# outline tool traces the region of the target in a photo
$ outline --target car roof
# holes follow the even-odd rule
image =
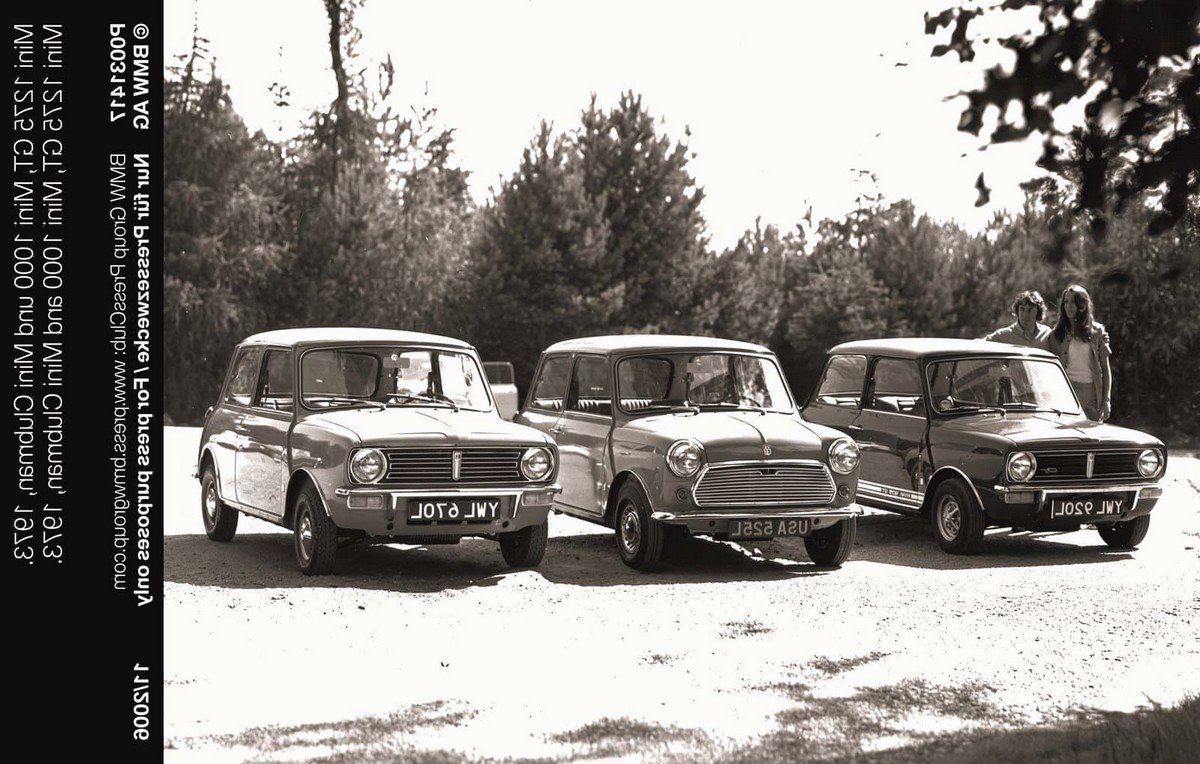
[[[597,352],[601,353],[651,350],[732,350],[759,353],[771,353],[770,349],[764,346],[743,341],[701,336],[663,334],[621,334],[574,338],[558,342],[546,348],[544,352]]]
[[[852,341],[837,344],[829,350],[829,354],[855,354],[920,359],[933,357],[971,355],[1015,355],[1039,358],[1055,358],[1054,354],[1042,349],[976,339],[933,337],[903,337]]]
[[[254,344],[291,346],[348,343],[390,343],[439,345],[465,349],[472,348],[470,344],[458,339],[440,335],[400,330],[359,327],[306,327],[266,331],[252,335],[241,341],[240,345]]]

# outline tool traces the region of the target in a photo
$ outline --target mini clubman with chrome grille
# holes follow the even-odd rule
[[[665,546],[692,534],[736,541],[799,537],[815,564],[837,567],[846,560],[854,543],[859,508],[855,502],[859,452],[853,440],[833,429],[801,420],[775,354],[762,345],[713,338],[665,335],[622,335],[571,339],[548,347],[541,355],[528,398],[515,420],[554,436],[561,456],[561,493],[555,497],[554,510],[615,529],[618,554],[628,566],[645,571],[658,567]]]
[[[497,540],[504,560],[512,567],[535,567],[543,559],[548,535],[547,518],[557,485],[558,452],[553,440],[537,430],[504,420],[497,411],[475,349],[460,340],[431,334],[364,328],[309,328],[266,332],[249,337],[235,348],[218,403],[206,414],[196,464],[204,526],[209,539],[226,542],[234,537],[242,513],[291,529],[299,569],[308,576],[332,573],[339,547],[351,543],[448,544],[472,535]]]
[[[978,550],[990,526],[1037,531],[1072,531],[1092,525],[1108,547],[1132,549],[1146,536],[1168,457],[1163,442],[1148,433],[1086,419],[1060,361],[1047,351],[979,340],[928,338],[902,338],[844,343],[829,350],[823,373],[802,411],[806,419],[834,427],[853,437],[863,451],[858,500],[867,506],[928,518],[935,538],[948,553],[968,554]]]

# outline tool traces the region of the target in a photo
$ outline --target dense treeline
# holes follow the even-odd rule
[[[846,339],[908,335],[973,337],[1011,321],[1007,306],[1016,291],[1038,288],[1052,306],[1065,285],[1076,281],[1090,289],[1113,340],[1114,419],[1170,435],[1200,433],[1200,267],[1200,204],[1191,197],[1184,220],[1158,237],[1146,234],[1154,209],[1144,198],[1109,218],[1106,238],[1094,241],[1087,221],[1072,213],[1070,178],[1031,183],[1023,211],[998,215],[981,234],[917,214],[911,202],[870,199],[844,218],[808,226],[755,222],[730,250],[713,251],[700,210],[704,192],[688,171],[688,145],[666,137],[636,94],[627,93],[609,108],[591,99],[576,126],[558,134],[544,123],[487,204],[478,207],[469,197],[466,171],[456,167],[452,132],[433,130],[430,110],[401,118],[384,107],[390,73],[385,66],[378,81],[347,72],[340,54],[333,57],[338,100],[310,118],[306,131],[282,144],[248,132],[219,77],[206,68],[201,40],[191,59],[169,71],[164,83],[165,409],[175,423],[196,423],[213,401],[234,342],[255,331],[292,326],[350,325],[404,328],[459,336],[477,345],[485,359],[511,359],[524,385],[543,346],[571,336],[645,331],[706,334],[763,342],[779,353],[797,395],[806,394],[825,348]],[[353,20],[331,12],[331,51],[352,54]]]

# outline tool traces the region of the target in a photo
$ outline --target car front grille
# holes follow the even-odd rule
[[[1087,480],[1120,480],[1142,478],[1137,468],[1138,458],[1142,449],[1117,450],[1062,450],[1033,452],[1037,462],[1037,469],[1031,483],[1048,483]]]
[[[832,478],[825,466],[817,463],[806,464],[761,462],[761,463],[727,465],[715,464],[707,468],[693,491],[697,506],[826,505],[833,500],[835,490]]]
[[[452,485],[515,482],[526,482],[520,470],[520,462],[524,448],[467,448],[459,449],[434,449],[382,449],[387,461],[387,471],[380,483],[395,485]],[[460,454],[457,480],[455,479],[454,466],[456,453]]]

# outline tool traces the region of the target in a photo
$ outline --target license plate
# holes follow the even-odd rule
[[[1084,495],[1052,498],[1050,502],[1050,519],[1061,519],[1100,517],[1121,514],[1125,509],[1125,497],[1118,495]]]
[[[447,498],[409,499],[407,505],[407,519],[410,524],[419,523],[449,522],[456,523],[480,523],[489,522],[499,519],[500,515],[501,500],[497,498],[471,497],[469,498]]]
[[[785,536],[808,536],[811,530],[811,518],[791,518],[789,519],[742,519],[731,521],[729,535],[733,537],[744,538],[755,538]]]

